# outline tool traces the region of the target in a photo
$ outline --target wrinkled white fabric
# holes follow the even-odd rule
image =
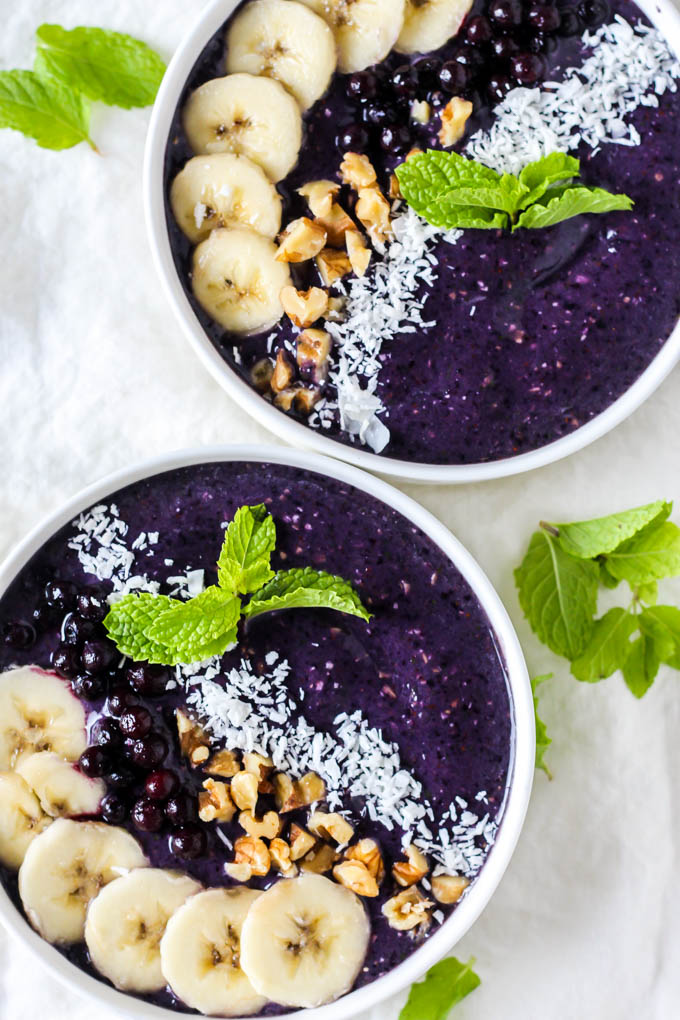
[[[677,878],[680,837],[680,677],[666,669],[644,701],[637,704],[618,678],[593,686],[579,684],[531,635],[518,608],[511,575],[539,518],[556,519],[604,513],[661,497],[680,498],[680,370],[676,370],[647,405],[609,436],[569,460],[521,478],[460,488],[405,487],[450,526],[489,572],[517,625],[533,673],[556,672],[541,701],[554,744],[549,756],[554,782],[538,774],[523,837],[498,894],[456,951],[462,959],[474,954],[484,984],[453,1015],[463,1020],[672,1020],[680,1015],[680,885]],[[61,154],[45,152],[13,132],[0,132],[0,478],[0,555],[5,555],[28,528],[77,490],[106,473],[165,450],[199,444],[275,440],[241,413],[195,359],[164,301],[151,261],[142,218],[141,165],[148,111],[121,112],[97,106],[91,126],[102,156],[83,146]],[[145,38],[168,58],[201,5],[177,0],[25,0],[1,0],[0,67],[31,66],[33,29],[43,21],[111,26]],[[52,979],[7,935],[0,931],[0,1020],[90,1020],[93,1006]],[[371,1020],[396,1020],[404,995],[371,1012]],[[680,584],[668,583],[662,593],[680,605]],[[97,1007],[98,1020],[113,1020],[114,1013]]]

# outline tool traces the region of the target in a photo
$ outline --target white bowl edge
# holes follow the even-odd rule
[[[294,446],[313,450],[397,480],[434,484],[470,483],[509,476],[542,467],[568,456],[600,438],[627,418],[656,390],[680,358],[680,321],[655,358],[627,391],[600,414],[569,434],[535,450],[502,460],[462,465],[442,465],[404,461],[381,456],[328,438],[316,430],[299,422],[272,406],[253,390],[222,358],[205,333],[188,300],[174,264],[167,227],[163,183],[164,159],[172,122],[178,102],[192,68],[202,49],[236,6],[237,0],[211,0],[201,13],[192,29],[173,57],[160,89],[151,117],[144,162],[144,197],[147,226],[154,261],[168,300],[187,340],[213,377],[241,407],[265,428]],[[680,14],[670,0],[637,0],[639,7],[662,32],[680,58]]]
[[[493,631],[497,635],[505,662],[514,716],[514,751],[506,802],[498,836],[470,893],[436,933],[398,967],[382,977],[327,1006],[286,1014],[282,1020],[349,1020],[418,980],[431,966],[446,955],[473,924],[491,898],[510,861],[524,821],[534,776],[535,738],[534,710],[528,673],[519,641],[503,604],[480,566],[444,525],[420,505],[385,482],[348,465],[310,453],[274,447],[241,445],[179,451],[157,457],[110,475],[79,493],[39,523],[0,566],[0,596],[40,546],[83,510],[125,486],[154,475],[189,465],[219,461],[245,461],[289,465],[325,475],[360,489],[408,518],[437,544],[466,579],[486,613]],[[79,969],[33,931],[11,901],[4,889],[0,886],[0,923],[41,961],[54,976],[75,991],[137,1020],[167,1020],[188,1015],[148,1004],[110,988]]]

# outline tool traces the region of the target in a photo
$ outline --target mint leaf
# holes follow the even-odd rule
[[[452,1008],[478,987],[482,982],[473,970],[474,958],[464,965],[455,958],[447,958],[433,966],[422,981],[412,986],[406,1004],[400,1012],[399,1020],[445,1020]]]
[[[270,566],[271,554],[276,544],[276,527],[273,519],[263,504],[251,507],[241,507],[236,513],[232,522],[228,526],[222,550],[218,562],[218,579],[220,586],[235,593],[246,594],[257,591],[275,575]]]
[[[395,172],[399,182],[402,194],[409,205],[427,219],[426,210],[436,206],[447,193],[461,187],[477,187],[498,185],[501,176],[487,167],[466,158],[455,152],[445,152],[438,150],[429,150],[413,156],[396,168]]]
[[[555,152],[527,165],[519,174],[519,182],[528,192],[523,199],[519,208],[524,209],[541,198],[550,185],[578,176],[580,168],[580,160],[559,152]]]
[[[517,178],[508,174],[504,174],[495,186],[478,185],[474,187],[466,186],[461,186],[451,190],[444,196],[443,203],[447,207],[451,206],[478,207],[490,210],[499,210],[513,215],[518,208],[519,203],[527,191],[519,182]]]
[[[535,718],[536,738],[536,744],[535,767],[544,771],[550,780],[553,776],[544,760],[544,755],[553,740],[548,736],[546,725],[540,718],[538,714],[538,688],[540,684],[552,678],[552,674],[547,674],[531,679]]]
[[[53,150],[68,149],[84,141],[94,149],[96,148],[89,135],[90,109],[88,102],[83,96],[53,80],[47,80],[30,70],[0,71],[0,128],[14,129],[35,140],[39,146]]]
[[[120,652],[136,661],[147,661],[155,664],[174,665],[168,649],[163,643],[151,639],[144,633],[161,615],[174,607],[184,605],[179,601],[166,596],[147,593],[127,595],[113,604],[104,620],[104,627]]]
[[[541,641],[558,654],[573,660],[577,658],[587,646],[593,631],[593,617],[596,611],[599,574],[599,568],[594,562],[575,558],[565,552],[554,537],[543,531],[536,531],[532,537],[526,556],[515,574],[520,604],[532,628]]]
[[[342,578],[308,568],[279,571],[270,582],[257,592],[245,608],[244,615],[249,619],[271,611],[297,608],[327,608],[359,617],[368,622],[371,616],[350,584]]]
[[[521,227],[534,229],[547,227],[585,213],[602,213],[618,210],[630,210],[633,206],[633,202],[627,195],[610,193],[603,189],[574,186],[561,191],[554,198],[549,190],[543,195],[538,203],[531,206],[522,212],[513,230]]]
[[[557,530],[560,544],[567,553],[580,558],[589,559],[611,552],[623,542],[638,533],[644,527],[652,522],[664,520],[668,517],[672,509],[672,503],[657,501],[644,506],[615,514],[580,522],[549,524],[548,528]]]
[[[655,580],[654,581],[639,585],[633,588],[635,598],[639,602],[649,606],[655,606],[658,600],[658,584]]]
[[[636,698],[642,698],[652,684],[657,675],[660,663],[653,640],[642,634],[630,647],[630,651],[622,669],[625,682]]]
[[[174,661],[167,664],[185,663],[189,664],[206,658],[205,648],[215,649],[209,654],[221,654],[236,641],[238,623],[241,613],[241,603],[239,598],[213,585],[188,602],[181,602],[157,615],[144,631],[148,639],[167,648]]]
[[[662,523],[646,528],[608,554],[606,561],[608,570],[614,577],[628,581],[631,585],[645,584],[652,581],[680,574],[680,528],[667,520]]]
[[[660,661],[680,670],[680,609],[670,606],[652,606],[643,610],[639,618],[641,630],[644,636],[653,642],[655,653]]]
[[[166,68],[161,58],[146,44],[126,34],[90,27],[79,27],[69,31],[57,25],[44,24],[37,29],[38,48],[34,69],[43,76],[50,76],[82,93],[90,99],[125,108],[150,106],[154,101]]]
[[[432,225],[446,229],[503,229],[509,226],[509,220],[507,214],[501,212],[475,207],[458,206],[455,202],[449,202],[448,194],[439,204],[428,207],[424,215],[425,219]]]
[[[614,577],[610,573],[607,567],[606,561],[599,561],[600,577],[600,583],[605,587],[609,589],[614,589],[620,585],[621,583],[620,579]]]
[[[630,638],[638,626],[635,617],[629,612],[621,608],[612,608],[600,619],[596,621],[590,641],[580,656],[571,663],[571,672],[580,681],[594,683],[611,675],[623,666],[628,656],[630,648]]]

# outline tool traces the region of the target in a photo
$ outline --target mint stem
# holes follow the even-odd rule
[[[554,537],[558,538],[560,533],[558,528],[553,525],[549,523],[544,521],[540,521],[539,526]]]

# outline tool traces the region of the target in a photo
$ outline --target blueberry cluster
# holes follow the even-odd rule
[[[547,67],[544,56],[556,47],[558,38],[578,35],[603,23],[610,13],[606,0],[581,0],[577,6],[559,6],[552,0],[488,0],[480,13],[475,13],[467,19],[455,41],[439,55],[432,55],[393,67],[388,63],[346,76],[345,85],[346,96],[357,105],[357,118],[340,130],[335,141],[339,150],[365,152],[374,145],[391,156],[403,156],[413,145],[410,117],[411,105],[416,99],[428,101],[435,111],[448,103],[453,95],[471,99],[478,105],[498,103],[512,87],[536,85],[544,79]]]
[[[120,656],[102,626],[108,607],[105,599],[90,591],[78,590],[70,583],[53,580],[47,583],[31,624],[17,621],[6,624],[2,639],[11,647],[26,649],[34,643],[37,633],[60,625],[60,640],[51,657],[52,669],[70,682],[74,694],[86,702],[104,701],[104,712],[91,729],[91,743],[79,759],[79,768],[87,777],[105,779],[108,791],[101,804],[101,817],[109,824],[121,825],[128,820],[141,832],[158,833],[168,826],[170,830],[170,851],[181,859],[193,859],[204,855],[208,849],[205,828],[198,824],[197,798],[183,791],[179,776],[164,765],[171,749],[170,730],[161,712],[153,710],[151,703],[165,693],[170,676],[167,667],[136,663],[121,671],[117,666]]]

